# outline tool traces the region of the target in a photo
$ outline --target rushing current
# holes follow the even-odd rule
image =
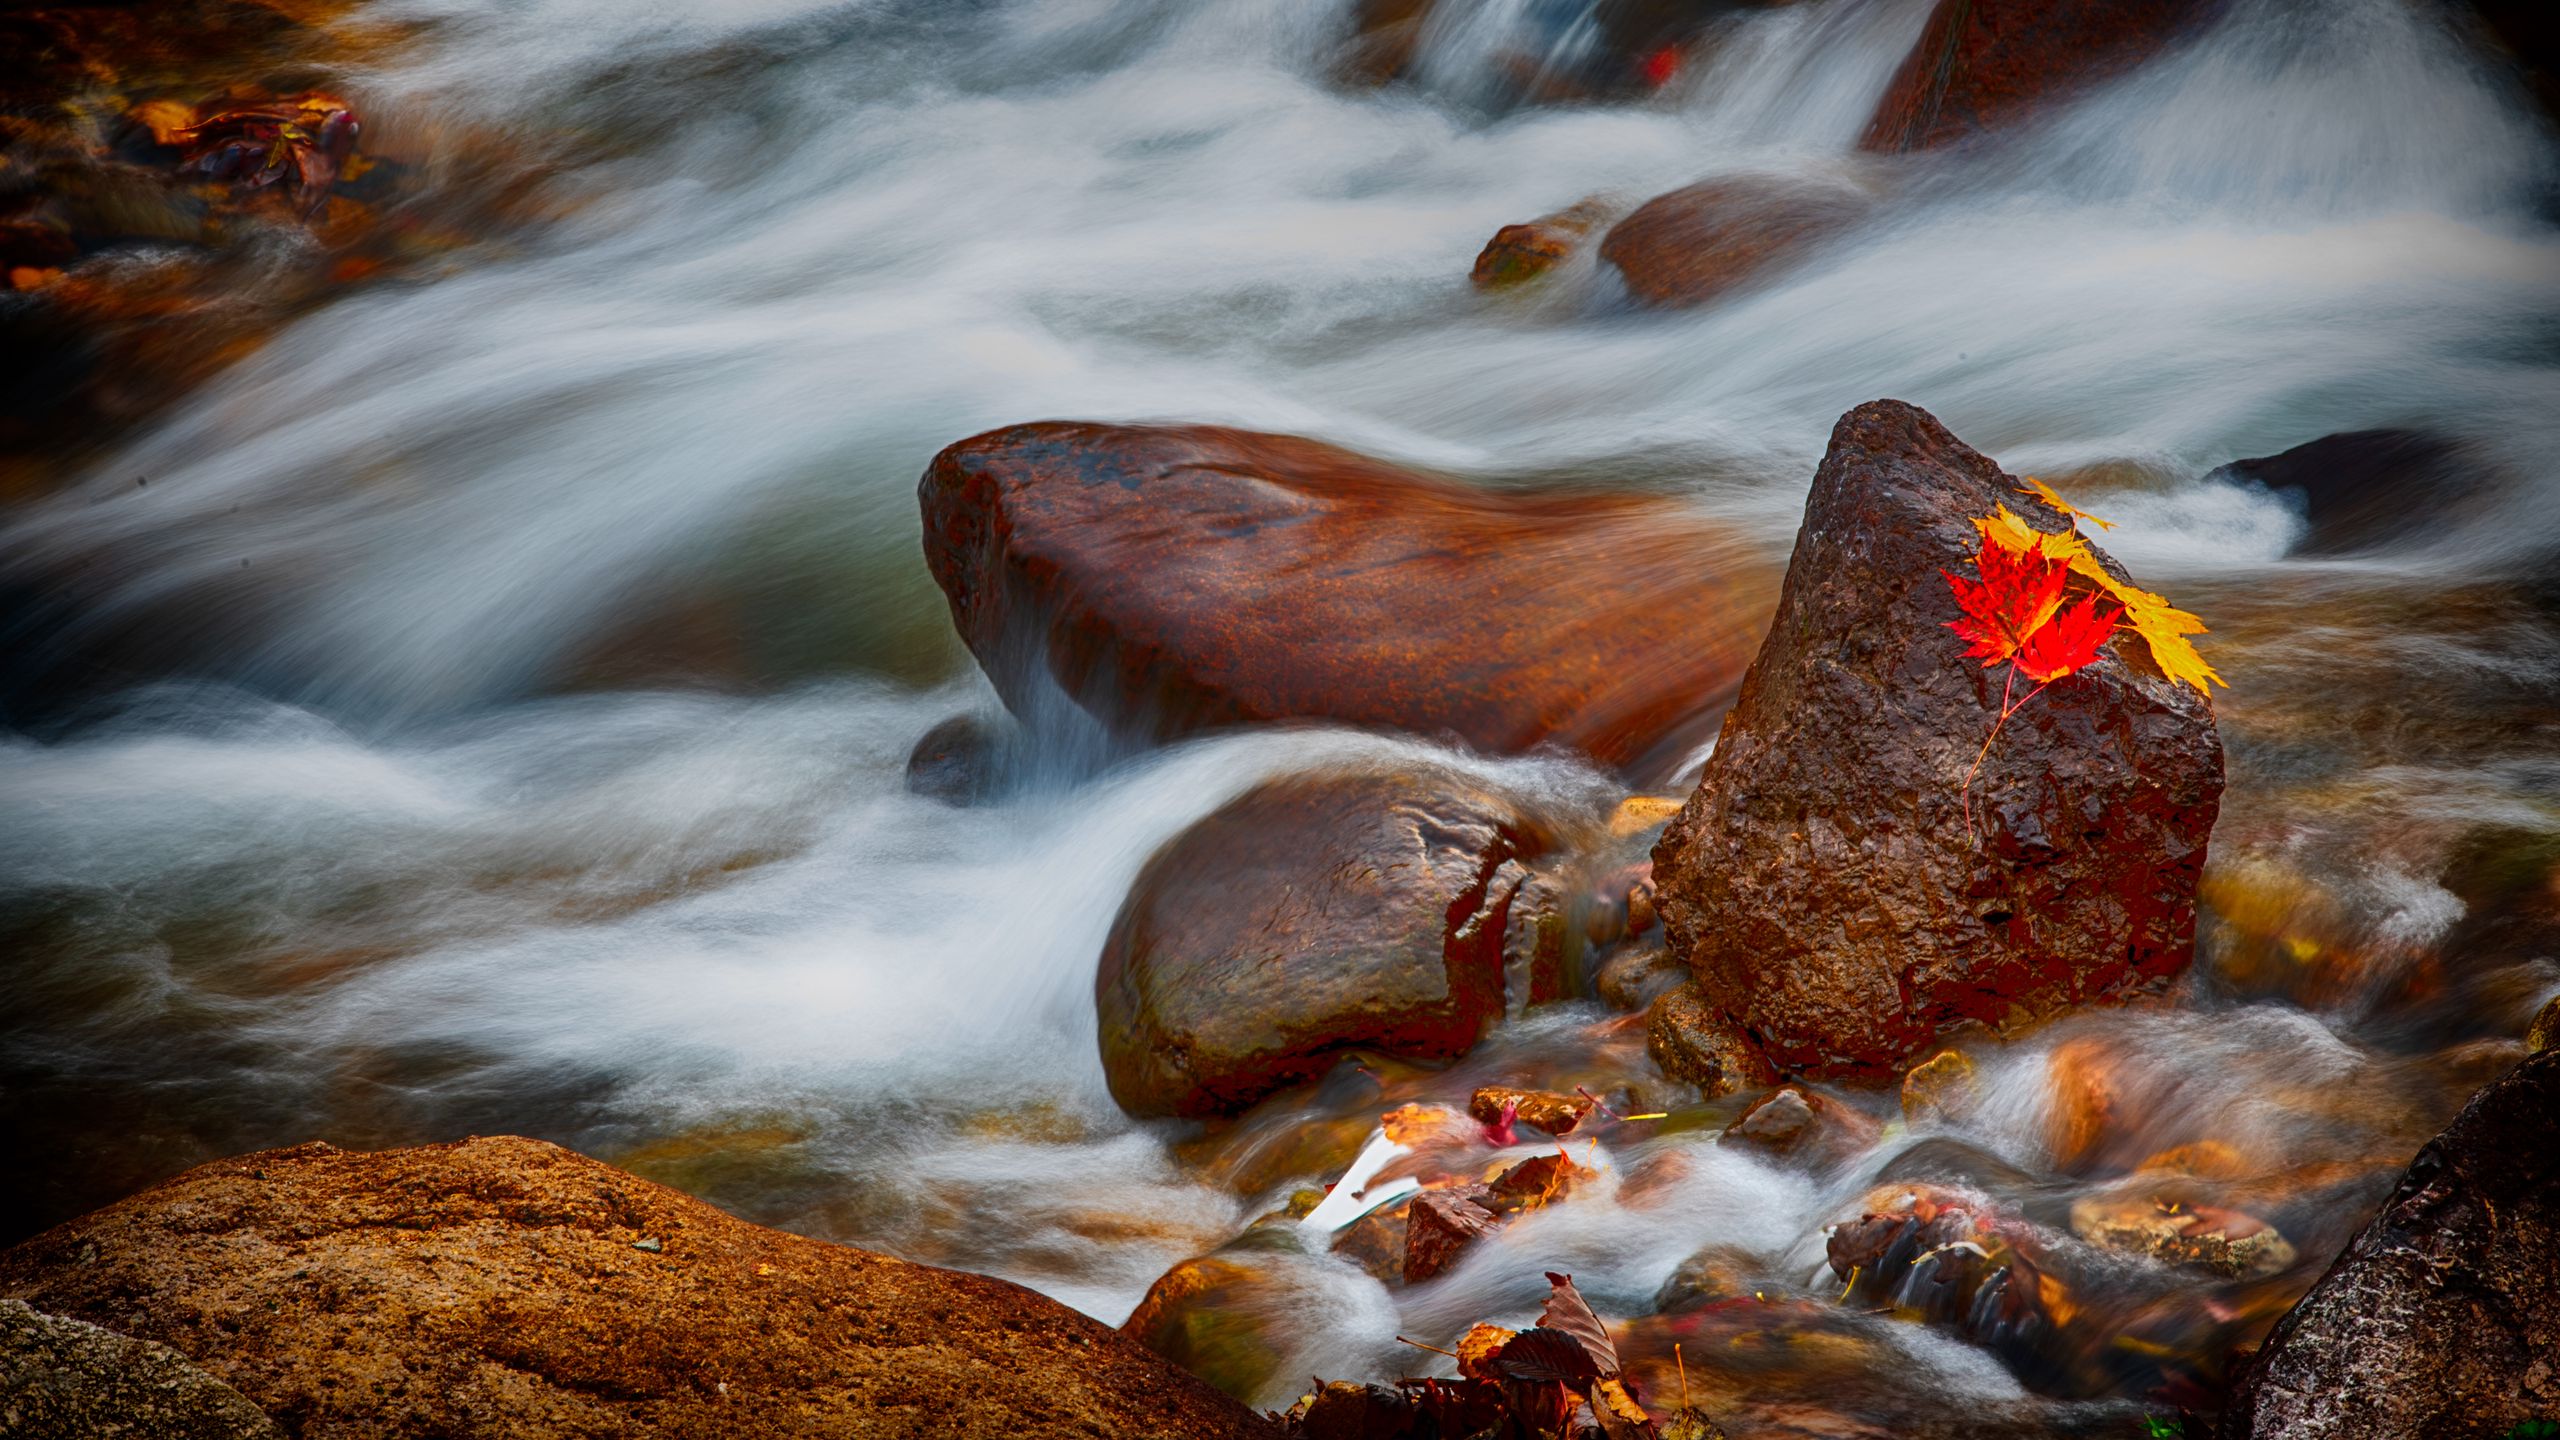
[[[496,137],[540,157],[542,224],[308,316],[0,533],[15,713],[0,750],[0,1148],[12,1238],[209,1157],[318,1137],[361,1147],[510,1132],[555,1138],[770,1224],[1015,1279],[1117,1322],[1157,1275],[1345,1166],[1381,1108],[1635,1041],[1595,1003],[1523,1017],[1456,1071],[1274,1100],[1225,1138],[1124,1118],[1103,1088],[1091,994],[1096,953],[1132,875],[1165,839],[1261,779],[1431,747],[1336,729],[1226,735],[1133,754],[1097,744],[1067,712],[1034,717],[992,802],[963,808],[908,792],[908,748],[950,714],[997,713],[920,558],[914,482],[938,447],[1002,422],[1051,417],[1204,420],[1311,435],[1490,485],[1608,484],[1680,495],[1782,558],[1832,420],[1863,400],[1909,399],[2014,472],[2051,476],[2118,525],[2102,542],[2147,585],[2206,615],[2232,765],[2196,978],[2172,1007],[2078,1018],[1985,1058],[1985,1103],[1959,1122],[1895,1124],[1859,1164],[1824,1178],[1768,1165],[1678,1126],[1614,1153],[1601,1192],[1515,1224],[1446,1281],[1392,1292],[1341,1259],[1304,1256],[1268,1300],[1269,1406],[1324,1376],[1413,1374],[1438,1361],[1394,1341],[1534,1315],[1545,1269],[1570,1269],[1608,1315],[1641,1316],[1675,1266],[1710,1244],[1827,1302],[1821,1233],[1915,1143],[1938,1141],[2044,1176],[2045,1055],[2085,1033],[2139,1058],[2159,1146],[2215,1140],[2287,1169],[2354,1164],[2357,1180],[2294,1241],[2325,1256],[2459,1100],[2465,1047],[2518,1033],[2560,968],[2523,954],[2465,990],[2460,947],[2485,918],[2456,871],[2560,845],[2559,635],[2545,578],[2560,524],[2560,254],[2552,140],[2516,82],[2462,33],[2401,0],[2239,0],[2200,39],[1976,152],[1904,163],[1879,217],[1774,281],[1695,312],[1642,312],[1586,259],[1526,296],[1475,291],[1468,265],[1493,230],[1603,192],[1635,200],[1726,171],[1865,175],[1856,136],[1927,14],[1926,0],[1815,0],[1735,18],[1704,60],[1640,100],[1515,105],[1498,77],[1589,42],[1574,3],[1444,7],[1408,80],[1373,89],[1335,74],[1345,7],[1311,0],[379,0],[359,17],[402,27],[375,67],[343,77],[377,144],[423,158]],[[2382,544],[2321,554],[2301,500],[2215,472],[2337,431],[2415,429],[2458,447],[2474,486],[2405,497]],[[1847,1364],[1883,1401],[1948,1415],[2023,1404],[2031,1386],[1943,1329],[1860,1317]],[[1569,759],[1450,757],[1563,814],[1601,814],[1620,792]],[[2428,964],[2463,999],[2414,1019],[2392,1000]],[[2303,947],[2346,958],[2311,982],[2264,979]],[[1244,1162],[1253,1143],[1316,1135],[1295,1164]]]

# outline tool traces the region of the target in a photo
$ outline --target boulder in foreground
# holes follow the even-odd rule
[[[1036,701],[1048,678],[1121,731],[1160,737],[1208,727],[1301,717],[1449,737],[1494,754],[1559,744],[1635,774],[1666,773],[1711,730],[1765,617],[1770,574],[1738,541],[1675,502],[1654,497],[1504,493],[1435,479],[1310,440],[1225,429],[1048,422],[1001,429],[948,447],[920,481],[925,553],[964,640],[1017,713]]]
[[[2480,1092],[2444,1132],[2422,1149],[2381,1211],[2277,1327],[2241,1377],[2223,1421],[2226,1440],[2377,1440],[2404,1436],[2521,1434],[2524,1422],[2560,1417],[2560,1164],[2560,1054],[2542,1051]]]
[[[1347,1049],[1367,1048],[1425,1061],[1456,1058],[1505,1013],[1509,993],[1504,946],[1513,903],[1545,841],[1519,806],[1451,772],[1419,768],[1331,773],[1270,781],[1208,816],[1167,844],[1140,872],[1106,942],[1095,986],[1104,1066],[1113,1095],[1134,1115],[1230,1114],[1285,1086],[1321,1075]]]
[[[2192,959],[2196,887],[2223,784],[2223,755],[2207,699],[2158,672],[2140,641],[2120,632],[2087,668],[2054,683],[2001,729],[1965,796],[1964,780],[2003,702],[2003,672],[1982,668],[1947,624],[1960,614],[1943,571],[1969,568],[1981,542],[1974,521],[2005,505],[2039,531],[2071,523],[1914,406],[1886,400],[1859,407],[1840,420],[1813,483],[1776,617],[1693,796],[1657,843],[1654,875],[1672,947],[1699,975],[1698,988],[1788,1074],[1883,1076],[1951,1030],[1976,1025],[2000,1029],[2163,986]]]
[[[0,1253],[0,1293],[175,1349],[246,1395],[302,1440],[379,1440],[383,1437],[849,1436],[1264,1437],[1269,1423],[1113,1331],[1042,1296],[1003,1281],[916,1265],[755,1226],[677,1193],[548,1143],[504,1136],[369,1154],[312,1144],[212,1163]]]

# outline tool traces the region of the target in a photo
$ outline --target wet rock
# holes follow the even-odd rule
[[[1981,1103],[1981,1087],[1976,1064],[1961,1051],[1951,1049],[1942,1051],[1906,1072],[1898,1098],[1905,1117],[1916,1123],[1961,1120]]]
[[[2047,1057],[2047,1080],[2050,1097],[2046,1123],[2046,1142],[2056,1165],[2066,1171],[2082,1171],[2104,1154],[2111,1138],[2124,1132],[2125,1080],[2118,1072],[2116,1049],[2103,1036],[2075,1036],[2056,1045]]]
[[[1504,937],[1509,906],[1543,840],[1515,805],[1451,772],[1414,769],[1294,777],[1267,783],[1217,811],[1168,843],[1141,871],[1105,943],[1095,987],[1104,1065],[1112,1094],[1133,1114],[1202,1116],[1237,1111],[1279,1088],[1320,1075],[1347,1049],[1368,1048],[1410,1058],[1440,1060],[1462,1055],[1506,1008]]]
[[[1494,235],[1475,260],[1470,278],[1477,287],[1487,289],[1508,288],[1537,278],[1577,253],[1595,228],[1614,218],[1618,208],[1601,199],[1588,199],[1568,208],[1531,221],[1504,226]]]
[[[927,557],[963,638],[1017,713],[1055,682],[1122,732],[1159,737],[1219,725],[1306,717],[1455,737],[1480,750],[1507,754],[1556,743],[1634,773],[1665,772],[1700,741],[1739,673],[1769,595],[1767,571],[1721,532],[1673,502],[1643,497],[1498,493],[1424,476],[1309,440],[1206,427],[1145,427],[1051,422],[994,431],[945,449],[920,482]]]
[[[128,1438],[135,1440],[279,1440],[282,1434],[266,1414],[237,1391],[165,1346],[134,1339],[76,1320],[40,1313],[18,1300],[0,1300],[0,1436]]]
[[[2221,1430],[2228,1440],[2360,1440],[2419,1435],[2501,1435],[2526,1422],[2560,1416],[2560,1181],[2560,1145],[2554,1145],[2554,1117],[2560,1117],[2560,1055],[2543,1051],[2476,1096],[2447,1129],[2422,1149],[2380,1211],[2270,1335],[2236,1384]]]
[[[1751,1295],[1763,1267],[1758,1258],[1740,1247],[1718,1244],[1704,1247],[1680,1262],[1657,1290],[1653,1300],[1654,1312],[1668,1314]]]
[[[1693,796],[1654,849],[1658,902],[1673,947],[1697,972],[1702,993],[1789,1074],[1884,1077],[1955,1029],[2029,1024],[2083,1004],[2159,990],[2192,959],[2196,885],[2222,789],[2222,752],[2208,701],[2159,674],[2138,641],[2114,640],[2091,666],[2053,685],[2009,720],[1970,784],[1970,824],[1963,781],[2001,705],[2002,676],[1970,660],[1946,623],[1958,613],[1942,571],[1970,565],[1980,542],[1972,521],[2005,504],[2038,530],[2060,530],[2069,522],[1913,406],[1884,400],[1845,415],[1815,478],[1777,616]]]
[[[1783,1086],[1753,1104],[1720,1136],[1724,1142],[1751,1146],[1776,1156],[1798,1159],[1817,1166],[1843,1162],[1872,1146],[1881,1135],[1882,1125],[1863,1111],[1796,1085]]]
[[[2217,478],[2256,484],[2299,498],[2310,528],[2296,551],[2305,554],[2345,554],[2382,547],[2407,534],[2411,515],[2457,508],[2482,490],[2488,475],[2483,465],[2452,442],[2426,433],[2401,430],[2369,430],[2329,435],[2271,456],[2236,460],[2215,472]]]
[[[1340,1231],[1330,1248],[1333,1253],[1346,1258],[1383,1283],[1394,1284],[1406,1279],[1413,1218],[1413,1202],[1376,1209]]]
[[[2560,995],[2556,995],[2545,1003],[2533,1020],[2526,1036],[2526,1046],[2529,1052],[2538,1053],[2560,1048]]]
[[[1702,305],[1752,281],[1768,279],[1807,254],[1816,244],[1856,223],[1873,207],[1872,195],[1857,186],[1790,177],[1736,176],[1709,180],[1652,199],[1612,227],[1602,241],[1600,256],[1619,271],[1632,298],[1650,306],[1674,308]]]
[[[2133,68],[2201,28],[2222,10],[2224,0],[1939,0],[1918,42],[1892,78],[1862,138],[1862,149],[1885,152],[1928,150],[1964,141],[2010,124]]]
[[[1621,947],[1602,961],[1594,978],[1594,989],[1601,999],[1618,1010],[1639,1011],[1648,1009],[1665,993],[1687,982],[1690,976],[1685,965],[1672,956],[1666,944],[1658,940]]]
[[[907,790],[956,805],[969,805],[985,795],[991,783],[1002,738],[996,727],[983,717],[964,713],[937,723],[913,746],[905,769]]]
[[[1694,982],[1662,993],[1648,1012],[1647,1052],[1668,1077],[1697,1085],[1709,1099],[1774,1083],[1778,1075],[1749,1037],[1714,1005]]]
[[[1592,1102],[1577,1095],[1489,1086],[1476,1089],[1469,1099],[1468,1114],[1480,1123],[1490,1126],[1501,1121],[1506,1105],[1512,1107],[1514,1120],[1559,1137],[1571,1133],[1592,1108]]]
[[[1491,98],[1501,103],[1577,101],[1621,97],[1657,89],[1677,78],[1716,23],[1740,11],[1786,3],[1791,0],[1601,0],[1579,19],[1569,10],[1544,12],[1574,23],[1542,35],[1532,28],[1517,51],[1496,58]],[[1475,7],[1460,0],[1361,0],[1351,8],[1349,33],[1334,57],[1334,72],[1348,84],[1377,85],[1411,77],[1423,61],[1434,26],[1455,27],[1474,17]]]
[[[216,1162],[0,1253],[0,1293],[169,1347],[229,1383],[299,1436],[545,1436],[636,1433],[864,1435],[1070,1433],[1126,1437],[1268,1435],[1269,1423],[1103,1326],[1022,1287],[772,1231],[548,1143],[504,1136],[364,1155],[315,1144]],[[663,1242],[657,1255],[632,1248],[650,1236]]]
[[[2073,1203],[2070,1219],[2074,1234],[2100,1248],[2147,1256],[2167,1264],[2191,1268],[2233,1279],[2269,1276],[2291,1266],[2297,1251],[2281,1234],[2257,1218],[2218,1207],[2189,1205],[2160,1195],[2089,1196]]]
[[[1232,1244],[1226,1251],[1181,1262],[1156,1281],[1120,1328],[1122,1334],[1228,1395],[1250,1398],[1269,1389],[1276,1378],[1280,1348],[1271,1328],[1279,1318],[1271,1298],[1285,1294],[1287,1281],[1277,1256]]]
[[[1493,1191],[1481,1185],[1443,1190],[1427,1190],[1414,1198],[1409,1212],[1402,1275],[1407,1282],[1419,1282],[1433,1278],[1449,1269],[1475,1241],[1497,1229],[1501,1219],[1495,1212]]]
[[[1844,1301],[1868,1306],[1891,1305],[1948,1328],[1998,1353],[2016,1369],[2031,1374],[2043,1368],[2059,1327],[2047,1301],[2046,1266],[2030,1230],[2009,1219],[1983,1213],[1968,1197],[1924,1188],[1897,1193],[1890,1188],[1869,1194],[1859,1218],[1831,1227],[1825,1257],[1836,1278],[1845,1283]]]

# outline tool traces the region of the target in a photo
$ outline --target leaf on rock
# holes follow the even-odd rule
[[[2186,637],[2210,633],[2198,617],[2171,605],[2165,598],[2126,583],[2110,575],[2076,531],[2041,532],[2003,505],[1991,516],[1974,521],[1985,540],[2015,554],[2032,550],[2044,559],[2064,561],[2071,575],[2113,599],[2125,610],[2122,623],[2143,641],[2155,665],[2168,678],[2209,693],[2208,684],[2228,686]]]
[[[2062,561],[2045,557],[2034,548],[2014,549],[1987,531],[1977,559],[1978,580],[1971,580],[1943,570],[1963,615],[1946,625],[1968,642],[1967,658],[1980,658],[1987,669],[2008,660],[2053,616],[2062,603],[2067,567]]]
[[[2085,520],[2104,530],[2112,530],[2115,524],[2082,510],[2063,499],[2045,482],[2035,477],[2021,477],[2021,488],[2036,495],[2052,507],[2077,520]]]
[[[1539,1317],[1539,1327],[1569,1335],[1584,1346],[1600,1374],[1615,1374],[1622,1368],[1606,1328],[1579,1294],[1569,1275],[1547,1271],[1551,1293]]]
[[[1582,1386],[1603,1374],[1600,1363],[1577,1335],[1543,1326],[1515,1333],[1492,1358],[1491,1367],[1505,1379]]]
[[[2089,595],[2075,605],[2059,611],[2018,649],[2015,659],[2019,672],[2040,683],[2048,683],[2073,673],[2093,662],[2124,613],[2120,607],[2106,605],[2098,595]]]
[[[1517,1332],[1498,1326],[1480,1323],[1470,1328],[1456,1346],[1459,1372],[1464,1378],[1480,1380],[1500,1378],[1494,1363],[1498,1354]]]
[[[1608,1440],[1656,1440],[1657,1433],[1650,1417],[1635,1400],[1619,1376],[1604,1376],[1594,1383],[1588,1393],[1588,1403],[1595,1419]]]

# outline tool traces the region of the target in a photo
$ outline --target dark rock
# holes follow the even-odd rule
[[[1865,150],[1891,152],[1934,149],[1995,130],[2134,68],[2209,22],[2221,10],[2223,0],[1939,0],[1921,37],[1891,81],[1860,142]]]
[[[1601,961],[1593,983],[1599,998],[1615,1008],[1628,1011],[1646,1010],[1666,992],[1688,982],[1689,976],[1687,969],[1658,938],[1645,942],[1621,947]]]
[[[1500,102],[1592,100],[1638,94],[1664,86],[1684,68],[1688,55],[1718,22],[1738,12],[1788,3],[1792,0],[1601,0],[1590,7],[1588,44],[1511,55],[1505,73],[1494,76]],[[1437,5],[1434,0],[1360,0],[1350,10],[1350,32],[1335,56],[1334,72],[1347,82],[1375,86],[1412,75]],[[1451,0],[1448,10],[1465,10],[1464,0]]]
[[[1656,197],[1613,226],[1601,242],[1600,256],[1618,269],[1631,296],[1646,305],[1677,308],[1705,303],[1754,280],[1765,280],[1806,255],[1816,244],[1856,223],[1873,207],[1872,195],[1852,185],[1767,176],[1734,176],[1710,180]]]
[[[2528,1051],[2538,1053],[2560,1048],[2560,995],[2556,995],[2545,1003],[2531,1023],[2526,1039]]]
[[[2053,685],[2005,724],[1966,793],[1963,782],[2000,708],[2003,676],[1970,659],[1946,623],[1959,614],[1942,570],[1970,566],[1980,542],[1972,521],[2005,504],[2041,531],[2069,523],[1915,407],[1885,400],[1844,416],[1815,478],[1776,618],[1697,789],[1655,848],[1655,881],[1671,945],[1696,971],[1705,996],[1790,1074],[1884,1077],[1953,1029],[2031,1023],[2082,1004],[2159,989],[2192,959],[2196,886],[2223,784],[2223,759],[2208,700],[2158,673],[2140,642],[2119,634],[2089,667]]]
[[[1157,737],[1221,725],[1306,717],[1448,736],[1497,754],[1559,744],[1636,773],[1667,770],[1706,737],[1764,616],[1769,575],[1719,530],[1675,502],[1638,496],[1501,494],[1424,476],[1308,440],[1205,427],[1136,427],[1052,422],[994,431],[945,449],[920,482],[927,561],[950,600],[956,628],[1017,714],[1055,677],[1067,692],[1121,731]]]
[[[2509,1434],[2526,1421],[2560,1418],[2560,1142],[2560,1055],[2543,1051],[2479,1093],[2446,1130],[2422,1149],[2380,1212],[2274,1330],[2236,1383],[2221,1433],[2230,1440],[2378,1440],[2382,1437]]]
[[[505,1136],[360,1155],[317,1143],[213,1163],[0,1253],[0,1293],[171,1348],[231,1385],[304,1440],[442,1436],[801,1435],[1032,1435],[1246,1437],[1273,1434],[1270,1423],[1108,1328],[1009,1282],[922,1266],[754,1226],[690,1198],[547,1143]],[[662,1254],[634,1251],[642,1237],[661,1238]]]
[[[2297,550],[2306,554],[2344,554],[2384,546],[2408,533],[2414,515],[2441,513],[2478,493],[2486,476],[2454,443],[2424,433],[2398,430],[2374,430],[2332,434],[2271,456],[2236,460],[2215,473],[2219,476],[2301,496],[2310,528]]]
[[[241,1394],[165,1346],[139,1341],[84,1322],[38,1312],[19,1300],[0,1300],[0,1435],[35,1440],[48,1436],[101,1440],[280,1440],[281,1433],[267,1416]]]
[[[1456,1058],[1506,1011],[1504,937],[1514,896],[1545,841],[1517,806],[1451,772],[1411,769],[1286,778],[1260,786],[1179,834],[1144,866],[1106,940],[1096,984],[1103,1062],[1112,1093],[1133,1115],[1232,1114],[1277,1089],[1323,1074],[1346,1049],[1368,1048],[1423,1061]]]
[[[1402,1275],[1407,1282],[1421,1282],[1447,1271],[1475,1241],[1499,1227],[1500,1219],[1492,1207],[1492,1193],[1484,1186],[1471,1186],[1448,1190],[1427,1190],[1416,1196],[1409,1211]]]
[[[913,746],[905,769],[907,790],[956,805],[970,805],[987,794],[1002,741],[996,727],[980,715],[962,714],[938,722]]]
[[[1652,1302],[1655,1313],[1669,1314],[1748,1296],[1755,1290],[1763,1267],[1759,1258],[1741,1247],[1721,1244],[1706,1246],[1682,1261],[1658,1288]]]
[[[1613,217],[1614,209],[1602,200],[1592,199],[1528,222],[1502,226],[1479,254],[1471,271],[1471,282],[1480,288],[1501,289],[1535,279],[1572,256],[1587,240],[1592,230]]]
[[[1697,1085],[1710,1098],[1773,1084],[1778,1075],[1751,1039],[1692,982],[1664,992],[1653,1004],[1648,1015],[1647,1052],[1668,1077]]]
[[[2560,9],[2543,0],[2470,0],[2469,8],[2475,13],[2491,46],[2521,69],[2522,77],[2547,114],[2560,116]]]

